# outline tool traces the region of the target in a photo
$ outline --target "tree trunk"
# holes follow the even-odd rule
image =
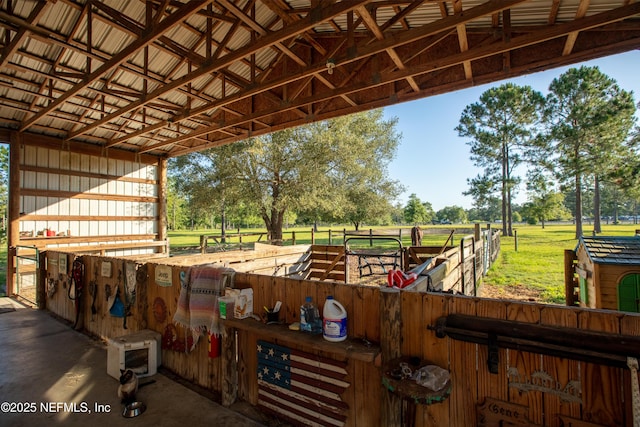
[[[501,195],[502,203],[502,232],[504,236],[509,236],[507,224],[507,198],[506,165],[506,159],[504,154],[504,148],[503,148],[502,171]]]
[[[513,236],[512,218],[513,218],[512,213],[512,207],[511,198],[512,200],[511,191],[511,187],[509,186],[507,190],[507,209],[508,209],[507,213],[508,223],[508,234],[509,236]]]
[[[275,244],[282,245],[283,231],[284,211],[280,211],[272,208],[272,212],[270,224],[270,228],[267,229],[270,233],[272,242],[275,242]]]
[[[222,243],[226,243],[226,225],[225,227],[226,221],[226,208],[223,202],[221,212],[221,241]]]
[[[575,193],[576,191],[575,211],[576,231],[575,238],[577,239],[581,237],[583,233],[582,224],[582,208],[581,185],[581,176],[578,174],[576,174],[575,181]]]
[[[594,233],[602,233],[601,227],[601,223],[600,216],[601,218],[600,193],[599,178],[596,174],[594,181]]]

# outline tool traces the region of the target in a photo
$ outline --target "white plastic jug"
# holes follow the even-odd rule
[[[329,341],[335,342],[344,341],[347,337],[347,313],[344,307],[340,303],[333,299],[333,296],[328,296],[323,307],[323,338]]]

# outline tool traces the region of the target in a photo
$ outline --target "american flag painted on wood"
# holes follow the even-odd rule
[[[347,375],[346,362],[340,362],[259,340],[257,344],[258,366],[258,405],[263,410],[296,425],[307,426],[344,426],[348,405],[340,397],[350,384],[344,380]]]

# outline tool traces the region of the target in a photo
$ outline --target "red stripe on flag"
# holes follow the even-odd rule
[[[346,412],[349,407],[340,401],[340,408],[333,404],[336,402],[324,402],[319,400],[312,396],[304,396],[292,390],[285,390],[264,382],[259,382],[259,400],[268,399],[270,395],[286,401],[285,406],[305,408],[308,410],[316,412],[342,421],[346,421]]]
[[[342,394],[346,389],[346,387],[342,387],[326,382],[321,379],[315,379],[304,376],[305,375],[296,374],[292,372],[291,377],[292,382],[295,381],[306,384],[314,388],[318,388],[324,390],[334,393],[338,395]]]

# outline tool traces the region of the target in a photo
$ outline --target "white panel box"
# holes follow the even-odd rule
[[[151,330],[143,330],[138,332],[114,338],[108,339],[107,360],[107,373],[114,378],[119,379],[121,374],[120,370],[131,369],[141,378],[153,375],[157,373],[157,369],[161,362],[161,334]]]

